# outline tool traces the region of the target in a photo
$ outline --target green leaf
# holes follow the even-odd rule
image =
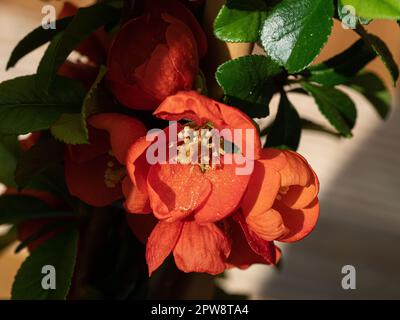
[[[301,123],[300,118],[296,110],[287,98],[286,94],[282,91],[279,105],[277,115],[273,124],[270,130],[267,138],[266,147],[274,147],[278,148],[291,149],[296,151],[299,145],[301,134]]]
[[[370,72],[366,72],[360,74],[356,77],[350,80],[346,85],[352,88],[362,94],[372,105],[378,113],[382,119],[386,119],[388,115],[391,105],[391,96],[384,83],[382,79],[375,74]]]
[[[364,40],[376,53],[381,59],[388,70],[391,76],[393,81],[393,85],[396,86],[397,81],[399,77],[399,68],[393,57],[393,56],[386,44],[378,37],[374,35],[368,33],[365,28],[358,24],[357,28],[357,32]]]
[[[315,66],[311,66],[308,70],[311,74],[307,81],[313,81],[328,86],[333,86],[344,83],[354,76],[370,62],[376,57],[375,51],[361,39],[360,39],[345,51],[330,59]]]
[[[328,134],[334,137],[338,138],[342,137],[337,132],[330,130],[332,129],[327,128],[324,126],[316,123],[307,119],[302,118],[301,121],[303,131],[304,130],[310,130]]]
[[[17,240],[17,229],[15,225],[14,225],[5,233],[1,235],[0,236],[0,253],[10,245]]]
[[[65,143],[74,145],[79,144],[85,144],[89,143],[87,131],[83,124],[81,114],[62,114],[60,118],[51,126],[50,130],[54,137],[59,140]]]
[[[357,16],[373,19],[394,19],[392,20],[400,19],[400,1],[396,0],[340,0],[343,6],[347,5],[354,6]]]
[[[44,243],[31,253],[24,262],[16,275],[12,289],[12,300],[55,300],[66,299],[69,290],[77,256],[78,236],[78,231],[74,229],[70,229],[57,235],[49,241]],[[45,290],[42,286],[42,281],[45,274],[41,273],[44,265],[50,265],[54,267],[56,272],[56,289]]]
[[[38,27],[31,32],[22,39],[17,45],[14,49],[11,55],[7,64],[6,71],[10,68],[15,66],[18,61],[27,54],[43,45],[49,41],[65,29],[71,21],[72,19],[71,17],[67,17],[56,21],[56,29],[45,29],[41,26]]]
[[[0,136],[0,183],[2,183],[9,187],[13,187],[16,186],[14,179],[14,174],[17,162],[18,157],[20,152],[19,145],[18,137],[14,135],[9,135],[7,136]]]
[[[80,8],[64,32],[58,35],[53,39],[40,62],[37,72],[37,77],[36,81],[37,87],[46,92],[48,91],[58,70],[76,46],[93,32],[106,24],[119,19],[120,15],[120,10],[106,4],[99,3],[89,7]]]
[[[72,80],[58,76],[55,78],[54,87],[46,94],[37,92],[35,85],[35,78],[33,75],[20,77],[0,83],[0,133],[7,134],[25,134],[31,132],[49,128],[51,124],[57,120],[62,113],[68,113],[79,112],[84,95],[84,88],[78,83]]]
[[[225,93],[225,102],[230,105],[237,107],[246,113],[251,117],[266,117],[269,113],[269,103],[276,89],[273,79],[284,72],[279,66],[268,57],[256,55],[251,55],[228,61],[218,67],[216,74],[216,80],[223,89]]]
[[[69,217],[75,214],[72,212],[56,211],[52,209],[45,203],[37,198],[25,195],[19,194],[14,195],[4,195],[0,196],[0,224],[12,224],[20,222],[26,220],[49,217]]]
[[[271,58],[278,63],[283,66],[291,73],[295,73],[304,69],[312,63],[326,43],[331,32],[333,25],[334,6],[333,1],[319,0],[284,0],[276,5],[265,21],[261,33],[261,39],[263,47]]]
[[[265,0],[228,0],[226,4],[221,9],[214,22],[214,33],[217,38],[223,41],[232,42],[257,42],[259,39],[261,26],[268,14],[268,7]]]
[[[41,140],[30,148],[29,150],[23,153],[17,165],[15,173],[15,180],[19,188],[23,188],[37,176],[49,168],[61,164],[63,160],[64,146],[60,143],[51,139]]]
[[[356,119],[357,113],[354,103],[345,93],[332,87],[325,87],[305,82],[301,82],[302,87],[313,97],[321,112],[336,129],[345,137],[352,137],[351,129],[354,127]]]

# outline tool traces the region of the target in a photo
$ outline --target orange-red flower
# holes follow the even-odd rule
[[[242,210],[249,228],[261,238],[267,241],[277,240],[284,242],[292,242],[300,240],[312,231],[317,222],[319,214],[319,202],[317,197],[319,189],[318,178],[306,160],[296,152],[286,150],[270,149],[262,149],[261,158],[255,162],[254,171],[249,183],[241,205]]]
[[[145,14],[129,21],[123,26],[114,39],[109,52],[107,80],[114,95],[123,105],[135,109],[154,109],[167,97],[176,93],[181,90],[191,90],[198,72],[198,66],[199,58],[206,52],[206,42],[204,33],[192,13],[182,4],[175,0],[171,1],[152,0],[145,2]]]
[[[157,142],[158,136],[151,140],[142,136],[131,146],[127,158],[127,170],[134,187],[131,192],[127,188],[125,192],[127,199],[125,206],[130,213],[147,213],[152,211],[160,221],[152,231],[147,243],[146,257],[150,273],[157,269],[168,255],[173,252],[178,268],[186,272],[206,272],[214,275],[223,272],[226,267],[226,261],[231,251],[230,238],[224,229],[224,221],[221,226],[217,223],[232,214],[237,208],[249,182],[251,172],[248,174],[238,175],[236,171],[238,164],[224,162],[224,152],[222,152],[221,161],[219,165],[202,167],[200,163],[182,161],[161,163],[149,164],[146,151]],[[167,120],[183,120],[188,122],[178,134],[178,136],[190,126],[196,133],[210,127],[214,129],[240,132],[241,146],[246,150],[247,144],[251,142],[254,152],[250,158],[257,158],[260,151],[260,141],[251,119],[235,108],[216,102],[193,91],[179,93],[166,99],[153,114],[158,117]],[[246,130],[253,132],[253,140],[246,142]],[[171,127],[164,131],[170,135]]]
[[[109,113],[104,113],[92,116],[88,119],[90,144],[86,145],[67,145],[65,155],[65,176],[67,185],[71,194],[79,198],[90,205],[97,206],[104,206],[112,203],[122,197],[122,184],[129,181],[126,176],[125,163],[126,153],[130,145],[139,137],[145,134],[146,130],[143,124],[137,119],[119,114]]]

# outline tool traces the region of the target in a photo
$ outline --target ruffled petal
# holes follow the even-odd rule
[[[160,219],[167,219],[170,221],[181,219],[189,215],[195,210],[202,205],[209,195],[212,187],[208,179],[203,174],[198,166],[193,165],[171,164],[156,164],[151,167],[147,178],[150,203],[155,216]]]
[[[159,221],[151,233],[150,237],[148,239],[146,247],[146,260],[148,265],[149,275],[151,277],[152,272],[158,268],[168,256],[174,248],[180,236],[183,224],[184,223],[179,221],[171,223],[163,221]]]
[[[315,227],[317,223],[319,215],[320,208],[318,198],[316,198],[309,206],[303,209],[299,210],[294,210],[287,207],[278,201],[274,206],[275,210],[279,211],[284,223],[289,232],[282,237],[277,241],[286,242],[295,242],[300,240],[307,236]]]
[[[184,223],[180,237],[173,251],[175,262],[178,268],[185,272],[204,272],[214,275],[222,273],[226,269],[225,262],[227,257],[229,256],[231,247],[228,239],[220,229],[216,225],[211,223],[200,225],[193,221],[189,221]]]
[[[268,165],[267,161],[255,160],[254,170],[249,182],[247,190],[241,203],[242,210],[245,216],[260,216],[269,210],[272,206],[277,196],[281,183],[280,174],[276,171],[274,167]]]
[[[102,113],[89,117],[88,122],[93,128],[106,130],[109,133],[111,146],[113,152],[118,161],[122,164],[125,164],[127,152],[132,143],[140,137],[144,136],[146,133],[146,129],[142,122],[132,117],[114,113]]]

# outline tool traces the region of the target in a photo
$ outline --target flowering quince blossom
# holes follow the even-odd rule
[[[98,207],[108,205],[122,197],[122,185],[130,181],[126,176],[125,163],[125,159],[128,148],[135,140],[146,133],[145,127],[139,120],[125,115],[110,113],[104,113],[92,116],[88,119],[90,144],[86,145],[67,145],[65,151],[65,175],[68,188],[71,194],[79,198],[89,204]]]
[[[206,166],[181,158],[180,151],[176,162],[149,164],[146,151],[154,144],[156,139],[150,140],[146,137],[142,137],[133,144],[128,153],[127,160],[127,170],[135,187],[132,193],[127,193],[126,209],[133,213],[143,213],[152,211],[154,215],[159,221],[149,237],[146,256],[150,273],[155,270],[173,250],[177,267],[186,272],[196,271],[217,274],[226,269],[225,261],[230,254],[231,249],[228,237],[217,223],[232,214],[238,207],[250,178],[250,174],[236,175],[237,163],[224,163],[224,150],[221,150],[222,156],[221,163],[214,166]],[[250,158],[257,158],[261,148],[259,139],[251,119],[237,109],[217,102],[203,96],[193,91],[179,93],[166,99],[153,114],[158,117],[170,121],[183,120],[190,122],[178,133],[178,137],[188,131],[189,125],[201,139],[203,129],[211,126],[216,129],[231,131],[235,129],[241,131],[242,147],[241,152],[248,149],[248,143],[244,133],[247,129],[253,132],[251,141],[253,153]],[[143,199],[141,203],[130,200],[131,196]],[[200,144],[200,138],[193,141]],[[140,193],[141,197],[136,196]]]
[[[184,5],[177,1],[150,0],[145,2],[144,14],[127,22],[116,35],[112,43],[108,57],[108,66],[107,81],[112,92],[119,102],[130,108],[153,110],[166,98],[182,90],[191,90],[198,72],[199,59],[206,53],[206,39],[204,33],[194,16]]]
[[[255,263],[275,264],[280,259],[280,252],[273,240],[290,242],[299,240],[309,233],[316,224],[319,210],[317,197],[318,189],[317,177],[305,160],[295,152],[272,149],[261,149],[259,135],[254,135],[252,141],[254,152],[250,158],[254,160],[254,170],[248,174],[240,175],[235,171],[237,164],[225,164],[223,155],[220,165],[202,167],[201,163],[194,163],[181,157],[181,147],[178,146],[177,161],[151,164],[146,157],[158,138],[141,137],[131,146],[127,158],[127,167],[129,175],[135,187],[132,192],[126,192],[126,210],[132,213],[142,213],[153,212],[157,222],[143,224],[143,218],[129,217],[128,220],[134,233],[142,240],[147,239],[146,257],[150,274],[159,267],[168,255],[173,252],[177,267],[186,272],[206,272],[212,274],[218,274],[230,267],[245,268]],[[154,115],[167,120],[187,120],[188,124],[180,126],[178,137],[186,134],[189,127],[199,131],[211,124],[214,129],[255,129],[250,119],[238,110],[214,101],[194,92],[181,92],[168,98],[155,110]],[[240,151],[246,156],[243,152],[250,141],[243,138]],[[198,133],[196,137],[201,138],[202,134]],[[171,127],[164,131],[169,133]],[[133,201],[131,197],[142,202]]]
[[[254,170],[241,204],[241,208],[249,228],[261,238],[267,241],[277,240],[284,242],[292,242],[300,240],[310,233],[316,224],[319,214],[319,202],[317,197],[319,189],[319,182],[315,173],[304,158],[294,151],[267,148],[262,150],[260,159],[255,161]]]

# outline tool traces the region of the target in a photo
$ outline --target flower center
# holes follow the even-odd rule
[[[105,185],[109,188],[115,188],[122,180],[126,175],[126,170],[124,166],[117,162],[113,160],[111,160],[107,163],[107,167],[105,171],[104,177],[104,181]]]
[[[224,141],[213,128],[211,124],[208,123],[201,127],[193,125],[186,125],[178,134],[178,141],[176,146],[177,150],[176,162],[180,164],[186,164],[199,165],[202,172],[204,172],[210,169],[214,169],[220,166],[220,156],[224,156],[225,152],[223,147],[224,145]],[[176,145],[172,142],[169,147],[171,148]]]

